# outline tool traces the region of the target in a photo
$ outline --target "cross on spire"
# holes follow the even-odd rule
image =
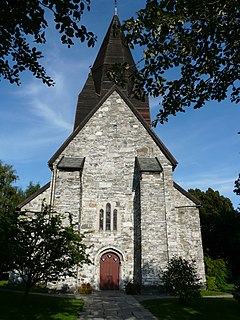
[[[118,0],[114,0],[114,15],[118,15],[117,1]]]

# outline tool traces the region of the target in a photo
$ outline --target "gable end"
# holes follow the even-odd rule
[[[97,105],[80,124],[67,139],[61,146],[48,162],[49,167],[52,168],[52,166],[54,162],[74,138],[81,130],[91,118],[95,113],[108,98],[115,90],[129,107],[134,114],[144,127],[152,138],[163,153],[173,166],[173,170],[174,170],[178,163],[177,161],[170,152],[164,144],[157,136],[149,126],[143,118],[135,108],[131,102],[127,97],[120,89],[117,85],[113,85],[112,87],[107,93],[99,102]]]
[[[50,188],[50,182],[49,182],[46,184],[30,196],[19,204],[16,209],[19,210],[35,198],[39,195],[45,191],[49,188]]]
[[[200,201],[187,191],[184,189],[179,185],[175,182],[173,182],[173,185],[175,189],[176,189],[189,199],[194,202],[197,206],[201,206],[201,205]]]

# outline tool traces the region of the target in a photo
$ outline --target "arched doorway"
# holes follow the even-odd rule
[[[102,255],[100,261],[100,289],[103,290],[118,290],[119,288],[119,278],[120,260],[118,256],[114,253],[113,252],[109,252]]]

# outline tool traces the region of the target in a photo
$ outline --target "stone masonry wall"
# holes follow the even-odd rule
[[[164,188],[163,173],[143,173],[140,183],[141,189],[141,232],[142,254],[142,284],[145,286],[153,286],[160,283],[160,269],[165,267],[168,260],[168,250],[167,231],[166,218],[165,195]]]
[[[185,197],[181,192],[174,188],[173,190],[174,196],[173,198],[175,203],[178,229],[178,255],[181,255],[183,258],[196,261],[197,270],[202,282],[205,283],[205,270],[203,260],[203,254],[201,234],[200,225],[199,210],[193,202]]]
[[[80,216],[79,216],[81,201],[80,202],[81,196],[81,171],[72,171],[56,170],[55,188],[55,192],[53,204],[54,210],[57,212],[65,213],[67,216],[70,212],[73,216],[73,223],[78,224]]]
[[[99,263],[101,255],[108,250],[116,252],[122,260],[121,267],[121,286],[127,281],[133,279],[134,261],[134,229],[134,200],[133,180],[135,157],[157,157],[163,167],[171,167],[171,165],[149,134],[120,96],[115,91],[95,113],[88,122],[69,144],[56,161],[55,166],[62,156],[85,157],[85,161],[82,176],[82,201],[81,232],[88,232],[86,240],[88,244],[92,246],[89,252],[95,265],[85,266],[79,274],[79,282],[90,280],[97,289],[99,285]],[[64,210],[77,212],[76,208],[79,207],[78,197],[73,196],[69,197],[65,189],[68,184],[68,175],[67,173],[56,179],[61,179],[61,182],[56,181],[55,199],[64,204]],[[106,212],[106,203],[111,203],[111,210],[117,209],[118,218],[117,231],[99,230],[99,213],[102,208]],[[71,181],[72,187],[77,193],[79,180]]]

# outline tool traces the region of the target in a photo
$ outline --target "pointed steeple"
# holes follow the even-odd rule
[[[125,37],[121,29],[121,25],[118,17],[115,13],[112,20],[97,56],[82,92],[79,95],[76,113],[74,129],[78,126],[97,104],[100,99],[106,94],[113,85],[113,83],[107,76],[107,70],[114,64],[127,62],[134,71],[136,70],[135,64],[130,49],[126,44]],[[150,115],[148,98],[146,97],[145,101],[141,101],[130,96],[129,88],[120,89],[125,93],[146,122],[150,125]]]
[[[134,67],[135,64],[131,53],[129,48],[125,44],[125,38],[120,28],[121,28],[120,22],[116,14],[113,18],[103,42],[100,49],[96,59],[93,65],[92,70],[93,77],[97,93],[102,95],[103,91],[107,91],[112,86],[112,82],[108,78],[106,74],[109,67],[116,63],[122,63],[127,62],[130,66]]]

